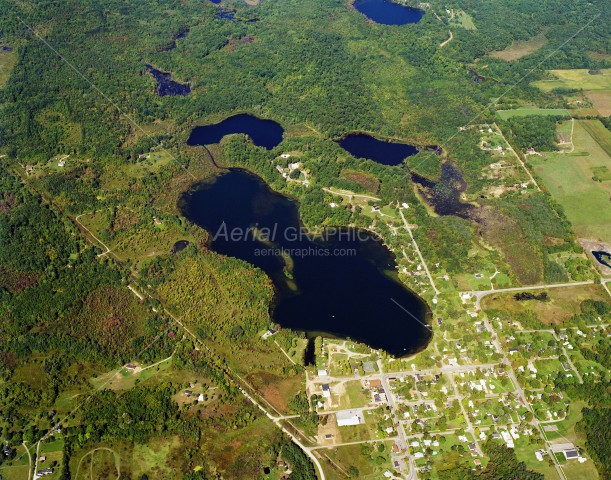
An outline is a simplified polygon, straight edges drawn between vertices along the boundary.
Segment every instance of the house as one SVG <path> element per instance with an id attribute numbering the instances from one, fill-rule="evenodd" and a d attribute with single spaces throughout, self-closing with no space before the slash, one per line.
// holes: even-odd
<path id="1" fill-rule="evenodd" d="M 481 460 L 477 458 L 475 459 L 474 460 L 474 464 L 479 467 L 480 465 L 481 467 Z"/>
<path id="2" fill-rule="evenodd" d="M 191 396 L 193 392 L 190 390 L 185 390 L 185 392 L 184 392 L 186 396 L 190 397 Z"/>
<path id="3" fill-rule="evenodd" d="M 390 478 L 392 477 L 392 473 L 388 470 L 383 473 L 383 474 L 386 478 Z"/>
<path id="4" fill-rule="evenodd" d="M 562 366 L 565 371 L 568 371 L 569 369 L 566 362 L 562 362 Z"/>
<path id="5" fill-rule="evenodd" d="M 342 412 L 338 412 L 336 415 L 337 422 L 339 427 L 344 426 L 351 426 L 355 425 L 364 424 L 364 420 L 361 415 L 363 415 L 355 411 L 344 411 Z"/>
<path id="6" fill-rule="evenodd" d="M 40 456 L 39 459 L 40 462 L 45 462 L 46 460 L 46 456 L 44 455 L 42 456 Z"/>
<path id="7" fill-rule="evenodd" d="M 574 448 L 572 449 L 567 449 L 563 450 L 564 455 L 567 460 L 571 459 L 575 459 L 579 457 L 579 453 L 576 448 L 575 450 Z"/>
<path id="8" fill-rule="evenodd" d="M 543 461 L 542 450 L 536 450 L 535 453 L 535 455 L 538 461 Z"/>
<path id="9" fill-rule="evenodd" d="M 65 165 L 65 159 L 62 159 L 58 161 L 58 167 L 64 167 Z"/>
<path id="10" fill-rule="evenodd" d="M 513 354 L 518 352 L 518 349 L 516 348 L 511 348 L 507 351 L 509 351 L 510 355 L 514 355 Z"/>
<path id="11" fill-rule="evenodd" d="M 325 369 L 321 369 L 317 371 L 319 377 L 320 376 L 327 376 L 328 374 L 327 370 Z"/>
<path id="12" fill-rule="evenodd" d="M 331 396 L 330 387 L 328 384 L 323 384 L 322 387 L 322 393 L 323 397 L 328 398 L 332 397 Z"/>
<path id="13" fill-rule="evenodd" d="M 125 368 L 128 370 L 133 371 L 137 368 L 136 365 L 129 363 L 125 365 Z"/>
<path id="14" fill-rule="evenodd" d="M 369 385 L 371 389 L 376 389 L 381 388 L 382 384 L 380 379 L 372 379 L 369 381 Z"/>
<path id="15" fill-rule="evenodd" d="M 332 439 L 333 437 L 333 435 L 331 434 L 326 434 L 325 437 L 325 439 Z"/>
<path id="16" fill-rule="evenodd" d="M 37 473 L 38 477 L 48 475 L 53 473 L 53 468 L 44 468 L 46 469 L 38 470 Z"/>
<path id="17" fill-rule="evenodd" d="M 400 452 L 400 448 L 399 447 L 396 443 L 392 445 L 391 449 L 393 453 L 398 453 Z"/>
<path id="18" fill-rule="evenodd" d="M 197 400 L 198 402 L 202 402 L 204 401 L 204 397 L 203 394 L 199 393 L 201 394 L 199 395 Z"/>

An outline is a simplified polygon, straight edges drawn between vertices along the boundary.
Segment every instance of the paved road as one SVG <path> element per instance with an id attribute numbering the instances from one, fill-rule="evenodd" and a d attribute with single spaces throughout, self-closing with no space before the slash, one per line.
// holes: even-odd
<path id="1" fill-rule="evenodd" d="M 487 317 L 484 314 L 483 321 L 486 329 L 490 332 L 493 343 L 498 352 L 503 356 L 504 363 L 506 364 L 506 371 L 514 386 L 515 391 L 521 401 L 533 417 L 532 421 L 530 422 L 539 433 L 540 436 L 546 447 L 548 454 L 553 462 L 560 479 L 567 480 L 561 468 L 551 450 L 548 442 L 530 404 L 527 400 L 525 394 L 516 377 L 510 362 L 505 352 L 502 348 L 496 332 L 491 325 Z"/>

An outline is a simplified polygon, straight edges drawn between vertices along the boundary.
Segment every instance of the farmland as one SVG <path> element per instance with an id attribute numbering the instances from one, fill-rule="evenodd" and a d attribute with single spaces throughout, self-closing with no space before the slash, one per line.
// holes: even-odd
<path id="1" fill-rule="evenodd" d="M 592 90 L 598 90 L 602 91 L 611 89 L 611 69 L 605 69 L 596 74 L 589 73 L 588 69 L 574 69 L 570 70 L 551 70 L 547 72 L 554 78 L 533 82 L 533 85 L 547 92 L 557 88 Z"/>
<path id="2" fill-rule="evenodd" d="M 567 109 L 552 109 L 530 108 L 521 108 L 509 110 L 501 110 L 496 113 L 501 119 L 505 120 L 512 117 L 521 116 L 531 116 L 535 115 L 540 116 L 559 116 L 568 117 L 571 115 Z"/>
<path id="3" fill-rule="evenodd" d="M 593 177 L 611 167 L 611 158 L 602 146 L 608 147 L 611 135 L 599 121 L 576 121 L 573 136 L 574 151 L 570 153 L 547 153 L 545 157 L 531 157 L 530 161 L 534 167 L 536 174 L 542 178 L 545 185 L 554 198 L 563 206 L 566 215 L 573 224 L 578 236 L 606 241 L 611 240 L 611 211 L 608 207 L 611 193 L 611 181 L 594 181 Z M 590 132 L 595 132 L 596 139 Z"/>

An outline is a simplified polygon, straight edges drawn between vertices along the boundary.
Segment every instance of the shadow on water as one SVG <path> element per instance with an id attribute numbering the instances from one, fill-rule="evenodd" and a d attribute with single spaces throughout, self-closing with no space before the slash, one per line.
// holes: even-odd
<path id="1" fill-rule="evenodd" d="M 372 347 L 383 349 L 397 357 L 424 349 L 432 336 L 428 322 L 431 313 L 426 303 L 402 284 L 397 277 L 394 255 L 371 233 L 349 228 L 327 230 L 324 240 L 305 234 L 299 217 L 297 204 L 289 198 L 274 192 L 258 177 L 243 170 L 231 169 L 209 182 L 198 184 L 181 198 L 179 206 L 184 216 L 211 233 L 210 248 L 222 254 L 242 259 L 266 272 L 275 285 L 276 297 L 272 314 L 274 321 L 285 327 L 310 333 L 360 341 Z M 312 361 L 313 352 L 309 346 L 308 361 Z M 241 237 L 230 237 L 232 232 L 242 233 Z"/>

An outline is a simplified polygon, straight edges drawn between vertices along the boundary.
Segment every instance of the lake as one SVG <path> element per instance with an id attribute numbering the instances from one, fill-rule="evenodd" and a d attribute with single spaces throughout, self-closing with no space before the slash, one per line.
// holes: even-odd
<path id="1" fill-rule="evenodd" d="M 182 84 L 172 80 L 171 74 L 169 73 L 162 72 L 147 64 L 146 67 L 154 78 L 157 84 L 156 90 L 156 94 L 161 97 L 166 96 L 172 96 L 176 95 L 181 96 L 187 96 L 190 92 L 190 84 Z"/>
<path id="2" fill-rule="evenodd" d="M 193 129 L 187 142 L 190 146 L 199 145 L 206 145 L 219 143 L 224 136 L 231 134 L 245 134 L 249 136 L 253 143 L 257 146 L 263 147 L 270 150 L 281 143 L 284 131 L 281 125 L 271 120 L 266 120 L 247 114 L 239 114 L 227 118 L 220 122 L 212 125 L 198 126 Z"/>
<path id="3" fill-rule="evenodd" d="M 396 356 L 401 356 L 424 349 L 430 339 L 431 331 L 420 322 L 427 322 L 430 315 L 429 307 L 418 296 L 406 288 L 397 278 L 393 254 L 369 232 L 352 229 L 327 230 L 324 238 L 314 238 L 303 233 L 296 203 L 287 197 L 274 192 L 258 177 L 243 170 L 232 169 L 211 181 L 197 185 L 182 197 L 179 205 L 184 216 L 211 233 L 211 248 L 222 254 L 242 259 L 264 270 L 274 282 L 276 293 L 272 319 L 284 327 L 307 332 L 311 337 L 318 334 L 341 338 L 349 338 L 386 351 Z M 244 238 L 230 237 L 234 233 L 253 232 Z"/>
<path id="4" fill-rule="evenodd" d="M 381 140 L 366 134 L 360 133 L 351 133 L 338 140 L 340 146 L 357 158 L 364 158 L 369 159 L 381 164 L 392 166 L 401 164 L 405 158 L 418 153 L 418 149 L 414 146 L 407 144 Z"/>
<path id="5" fill-rule="evenodd" d="M 417 23 L 421 20 L 425 13 L 424 11 L 419 9 L 402 5 L 389 0 L 355 0 L 353 4 L 354 8 L 371 20 L 378 24 L 391 25 L 401 25 Z"/>

